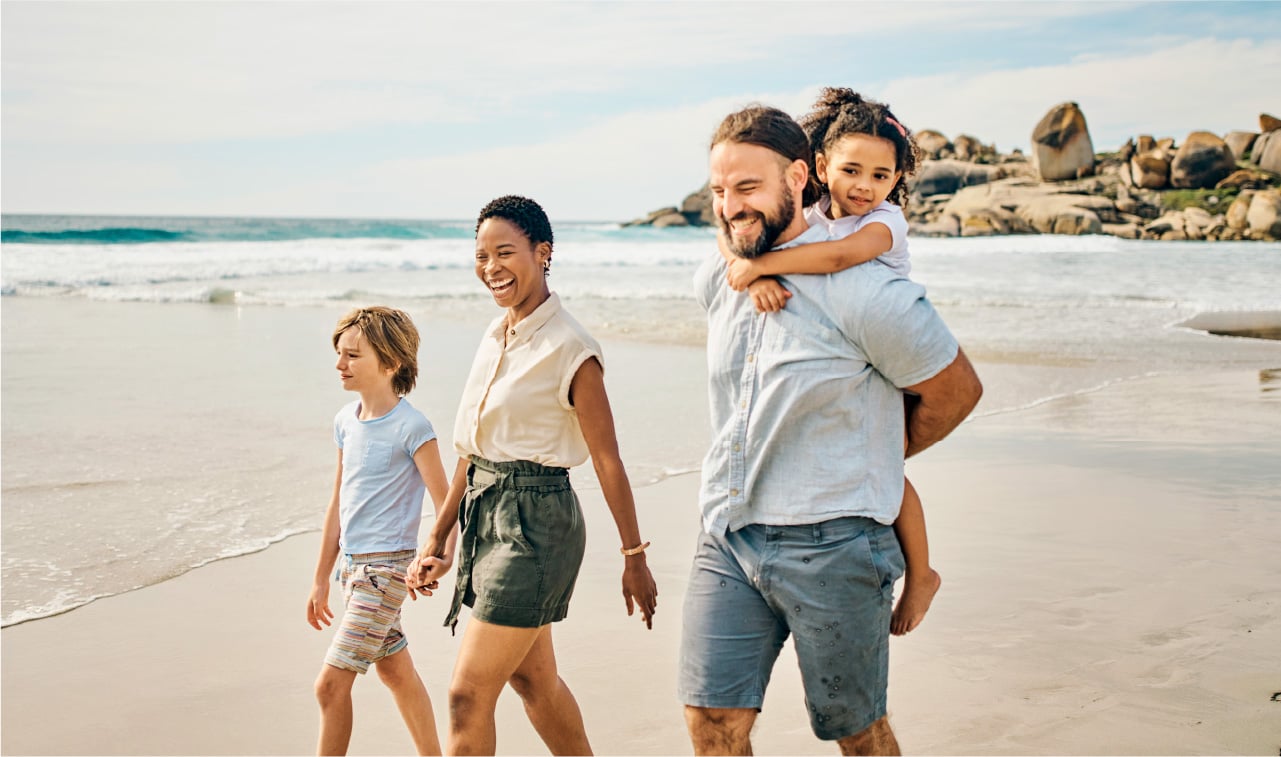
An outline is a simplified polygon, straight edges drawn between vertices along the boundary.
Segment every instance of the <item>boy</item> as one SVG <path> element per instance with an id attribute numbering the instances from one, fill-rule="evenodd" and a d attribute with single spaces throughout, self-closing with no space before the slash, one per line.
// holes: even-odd
<path id="1" fill-rule="evenodd" d="M 332 336 L 342 387 L 360 396 L 337 413 L 334 426 L 339 455 L 333 494 L 325 516 L 320 553 L 307 609 L 307 622 L 318 631 L 334 617 L 328 604 L 330 574 L 340 554 L 346 609 L 314 687 L 322 711 L 318 754 L 346 754 L 352 730 L 352 685 L 373 664 L 394 697 L 419 754 L 441 754 L 430 699 L 412 661 L 399 621 L 405 595 L 417 599 L 405 580 L 405 570 L 415 555 L 424 489 L 428 490 L 438 510 L 448 488 L 432 424 L 404 398 L 416 383 L 419 336 L 407 313 L 382 306 L 354 309 L 340 320 Z"/>

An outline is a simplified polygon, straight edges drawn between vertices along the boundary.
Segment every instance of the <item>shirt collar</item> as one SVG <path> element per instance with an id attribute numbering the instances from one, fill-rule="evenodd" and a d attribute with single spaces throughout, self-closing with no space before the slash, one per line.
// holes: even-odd
<path id="1" fill-rule="evenodd" d="M 557 293 L 552 292 L 547 299 L 534 311 L 513 326 L 507 327 L 505 314 L 496 319 L 491 326 L 490 335 L 501 343 L 505 340 L 507 347 L 511 347 L 519 343 L 526 341 L 562 309 Z"/>

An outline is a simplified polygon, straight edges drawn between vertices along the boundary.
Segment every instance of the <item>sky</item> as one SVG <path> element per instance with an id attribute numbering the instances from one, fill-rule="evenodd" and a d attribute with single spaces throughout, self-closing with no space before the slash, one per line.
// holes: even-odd
<path id="1" fill-rule="evenodd" d="M 1096 151 L 1114 150 L 1138 133 L 1182 139 L 1191 131 L 1257 131 L 1260 112 L 1281 115 L 1281 2 L 779 2 L 744 0 L 665 2 L 327 2 L 4 2 L 0 3 L 0 210 L 9 213 L 466 219 L 498 194 L 522 193 L 538 200 L 554 219 L 623 221 L 680 201 L 706 179 L 707 141 L 723 115 L 756 101 L 802 116 L 823 85 L 850 87 L 889 104 L 909 129 L 971 134 L 1003 151 L 1030 148 L 1030 131 L 1052 106 L 1070 100 L 1081 105 Z"/>

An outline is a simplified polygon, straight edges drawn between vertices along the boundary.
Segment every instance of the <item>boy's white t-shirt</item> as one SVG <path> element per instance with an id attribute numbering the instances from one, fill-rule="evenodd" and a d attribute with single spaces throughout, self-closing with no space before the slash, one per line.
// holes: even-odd
<path id="1" fill-rule="evenodd" d="M 903 277 L 907 277 L 911 269 L 907 240 L 908 224 L 900 206 L 884 201 L 863 216 L 847 216 L 837 219 L 828 218 L 828 211 L 831 205 L 830 195 L 825 195 L 818 202 L 804 209 L 804 218 L 811 227 L 823 225 L 831 239 L 844 238 L 856 232 L 869 223 L 882 223 L 889 229 L 892 237 L 892 248 L 875 259 Z"/>

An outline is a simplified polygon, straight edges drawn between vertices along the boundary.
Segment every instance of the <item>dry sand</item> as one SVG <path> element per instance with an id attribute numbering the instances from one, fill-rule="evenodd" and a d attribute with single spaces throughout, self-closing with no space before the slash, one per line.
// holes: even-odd
<path id="1" fill-rule="evenodd" d="M 968 423 L 908 468 L 924 499 L 935 563 L 944 586 L 922 628 L 891 644 L 890 716 L 906 752 L 948 754 L 1273 754 L 1281 742 L 1281 653 L 1281 502 L 1281 394 L 1271 373 L 1236 372 L 1147 378 Z M 307 533 L 248 556 L 218 562 L 156 585 L 2 631 L 4 754 L 306 754 L 314 749 L 318 713 L 310 690 L 330 636 L 307 627 L 302 614 L 319 536 Z M 697 473 L 637 488 L 638 508 L 661 598 L 654 631 L 625 615 L 619 589 L 618 539 L 598 491 L 580 489 L 589 523 L 589 548 L 570 618 L 554 630 L 563 676 L 578 696 L 594 748 L 601 754 L 679 754 L 691 752 L 674 692 L 683 586 L 696 533 Z M 621 427 L 643 435 L 641 449 L 705 420 L 687 415 L 706 397 L 699 371 L 665 369 L 699 365 L 697 350 L 628 346 L 609 376 Z M 810 735 L 790 645 L 780 660 L 754 737 L 758 754 L 832 754 L 836 749 Z M 445 696 L 457 642 L 441 624 L 452 583 L 435 596 L 407 607 L 404 621 L 413 654 L 445 726 Z M 357 682 L 352 754 L 399 754 L 412 747 L 387 693 L 372 675 Z M 509 691 L 499 703 L 500 754 L 546 754 Z M 645 367 L 663 382 L 648 390 L 625 377 Z M 622 398 L 645 391 L 645 405 Z"/>

